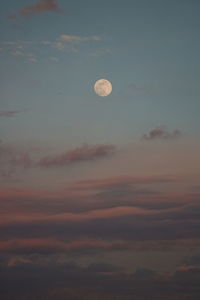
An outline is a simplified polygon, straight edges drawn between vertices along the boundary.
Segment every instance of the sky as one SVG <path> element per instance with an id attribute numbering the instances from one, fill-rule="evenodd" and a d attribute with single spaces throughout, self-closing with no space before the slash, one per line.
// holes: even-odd
<path id="1" fill-rule="evenodd" d="M 50 299 L 87 300 L 93 299 L 144 300 L 166 300 L 170 299 L 197 300 L 200 296 L 200 168 L 199 163 L 200 141 L 200 95 L 199 78 L 200 72 L 199 1 L 173 0 L 111 0 L 107 1 L 87 0 L 16 0 L 10 1 L 2 0 L 0 6 L 0 175 L 0 296 L 2 300 Z M 101 97 L 94 92 L 94 83 L 101 78 L 109 80 L 114 88 L 108 97 Z"/>

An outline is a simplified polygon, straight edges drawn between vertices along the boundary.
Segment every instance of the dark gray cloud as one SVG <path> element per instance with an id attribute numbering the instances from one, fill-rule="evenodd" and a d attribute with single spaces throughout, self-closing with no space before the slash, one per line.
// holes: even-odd
<path id="1" fill-rule="evenodd" d="M 27 151 L 20 151 L 17 149 L 9 145 L 5 144 L 0 141 L 0 175 L 1 179 L 6 180 L 12 180 L 14 175 L 18 169 L 24 169 L 28 168 L 32 165 L 32 161 L 30 155 Z"/>
<path id="2" fill-rule="evenodd" d="M 154 140 L 164 140 L 175 139 L 181 136 L 182 134 L 183 133 L 179 130 L 177 130 L 177 129 L 171 132 L 166 129 L 163 127 L 158 127 L 154 129 L 153 129 L 148 133 L 143 135 L 142 139 L 145 140 L 149 141 Z"/>
<path id="3" fill-rule="evenodd" d="M 200 268 L 200 254 L 198 255 L 197 255 L 190 257 L 189 261 L 190 265 L 199 266 Z"/>
<path id="4" fill-rule="evenodd" d="M 103 144 L 93 145 L 84 145 L 60 154 L 57 154 L 53 156 L 46 156 L 41 158 L 38 162 L 34 161 L 31 157 L 30 151 L 19 150 L 18 148 L 4 143 L 0 141 L 0 175 L 1 179 L 8 180 L 15 180 L 14 176 L 19 170 L 26 169 L 32 167 L 44 167 L 44 168 L 70 166 L 78 163 L 95 161 L 100 159 L 107 158 L 115 154 L 116 150 L 114 145 L 107 145 Z"/>
<path id="5" fill-rule="evenodd" d="M 153 279 L 158 275 L 156 271 L 142 268 L 138 269 L 137 269 L 133 275 L 133 278 L 138 279 L 144 279 L 148 280 L 149 279 Z"/>
<path id="6" fill-rule="evenodd" d="M 108 145 L 102 144 L 104 145 L 85 145 L 76 148 L 67 152 L 52 156 L 47 156 L 42 158 L 38 163 L 39 166 L 44 167 L 50 167 L 67 166 L 79 162 L 92 161 L 97 159 L 106 157 L 114 154 L 116 148 L 112 145 Z"/>
<path id="7" fill-rule="evenodd" d="M 90 264 L 87 268 L 88 273 L 89 272 L 96 273 L 111 273 L 116 272 L 121 270 L 120 268 L 111 264 L 103 263 L 92 263 L 94 264 Z"/>
<path id="8" fill-rule="evenodd" d="M 18 114 L 22 112 L 18 110 L 8 110 L 6 111 L 0 111 L 0 117 L 13 117 Z"/>
<path id="9" fill-rule="evenodd" d="M 23 263 L 7 267 L 5 266 L 0 268 L 0 274 L 1 284 L 0 291 L 2 299 L 14 299 L 18 300 L 23 299 L 27 299 L 31 300 L 35 299 L 62 300 L 66 299 L 71 300 L 88 300 L 92 299 L 127 300 L 175 300 L 179 299 L 186 300 L 199 300 L 200 294 L 200 288 L 199 283 L 200 275 L 200 271 L 190 270 L 178 271 L 174 274 L 170 275 L 157 273 L 153 270 L 143 269 L 138 269 L 134 274 L 128 274 L 116 271 L 112 272 L 105 272 L 87 271 L 93 269 L 92 265 L 84 267 L 71 263 L 66 264 L 61 266 L 57 265 L 47 265 L 49 266 L 30 264 L 25 262 Z M 102 269 L 117 269 L 113 265 L 104 265 Z"/>

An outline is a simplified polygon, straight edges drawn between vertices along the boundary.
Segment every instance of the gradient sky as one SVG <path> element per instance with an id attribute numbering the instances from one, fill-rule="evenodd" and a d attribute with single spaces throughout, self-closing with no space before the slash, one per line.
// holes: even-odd
<path id="1" fill-rule="evenodd" d="M 0 12 L 0 85 L 1 90 L 0 111 L 0 276 L 4 285 L 0 289 L 3 299 L 41 299 L 142 299 L 175 299 L 199 300 L 200 290 L 197 286 L 200 279 L 200 170 L 199 162 L 200 144 L 200 91 L 199 80 L 200 74 L 199 1 L 195 0 L 132 0 L 86 1 L 68 0 L 2 0 Z M 113 83 L 113 93 L 107 97 L 98 97 L 93 88 L 95 81 L 104 77 Z M 39 276 L 39 281 L 33 284 L 35 276 Z"/>

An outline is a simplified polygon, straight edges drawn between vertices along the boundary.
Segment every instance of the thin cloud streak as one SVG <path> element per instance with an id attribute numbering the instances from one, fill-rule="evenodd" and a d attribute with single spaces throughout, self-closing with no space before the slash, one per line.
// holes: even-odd
<path id="1" fill-rule="evenodd" d="M 98 41 L 102 39 L 98 36 L 90 36 L 86 37 L 76 36 L 63 34 L 63 35 L 60 36 L 60 40 L 68 42 L 77 42 L 90 41 L 94 40 L 92 41 Z"/>
<path id="2" fill-rule="evenodd" d="M 85 180 L 79 181 L 73 184 L 70 188 L 70 189 L 79 190 L 95 190 L 102 189 L 100 190 L 108 189 L 112 189 L 117 188 L 117 189 L 134 185 L 150 184 L 154 184 L 165 183 L 175 182 L 178 180 L 176 177 L 172 176 L 157 175 L 145 176 L 132 176 L 125 175 L 121 176 L 115 176 L 106 178 L 98 179 Z"/>
<path id="3" fill-rule="evenodd" d="M 0 111 L 0 117 L 9 117 L 7 118 L 12 117 L 13 117 L 22 112 L 18 110 L 7 110 L 5 111 Z"/>
<path id="4" fill-rule="evenodd" d="M 95 252 L 99 250 L 102 251 L 108 251 L 119 250 L 123 251 L 126 250 L 143 251 L 141 252 L 150 251 L 165 251 L 170 250 L 179 251 L 180 249 L 195 248 L 200 247 L 200 239 L 178 240 L 179 241 L 172 240 L 150 241 L 132 241 L 114 240 L 110 241 L 101 239 L 94 238 L 92 239 L 86 238 L 68 241 L 50 237 L 52 238 L 38 238 L 16 239 L 12 239 L 0 241 L 0 253 L 19 254 L 30 254 L 35 253 L 46 254 L 71 253 L 94 250 Z"/>
<path id="5" fill-rule="evenodd" d="M 158 214 L 161 212 L 158 210 L 148 210 L 132 206 L 121 206 L 117 207 L 104 209 L 91 210 L 86 212 L 80 213 L 63 213 L 47 215 L 42 214 L 38 213 L 21 214 L 19 213 L 5 214 L 1 217 L 0 224 L 4 226 L 6 225 L 20 223 L 18 224 L 37 223 L 45 224 L 52 223 L 73 222 L 83 222 L 101 219 L 106 219 L 115 218 L 132 215 L 149 215 Z M 170 211 L 175 209 L 169 209 Z"/>

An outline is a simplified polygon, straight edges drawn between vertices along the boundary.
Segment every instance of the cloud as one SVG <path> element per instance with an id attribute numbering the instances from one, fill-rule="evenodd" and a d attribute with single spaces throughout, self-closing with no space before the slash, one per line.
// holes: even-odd
<path id="1" fill-rule="evenodd" d="M 28 152 L 24 151 L 22 152 L 9 145 L 3 144 L 0 140 L 0 176 L 1 178 L 6 180 L 8 179 L 12 179 L 12 176 L 16 173 L 17 169 L 17 168 L 21 168 L 25 169 L 30 167 L 32 165 L 32 161 Z M 12 116 L 14 112 L 6 112 L 9 114 L 6 116 Z"/>
<path id="2" fill-rule="evenodd" d="M 7 17 L 9 20 L 16 20 L 17 18 L 17 13 L 9 13 Z"/>
<path id="3" fill-rule="evenodd" d="M 102 48 L 100 49 L 99 49 L 92 51 L 89 55 L 94 57 L 98 57 L 106 55 L 111 55 L 112 53 L 111 49 L 107 48 Z"/>
<path id="4" fill-rule="evenodd" d="M 19 255 L 30 255 L 32 254 L 49 255 L 65 253 L 65 254 L 80 255 L 82 256 L 90 254 L 90 255 L 95 254 L 102 252 L 126 251 L 128 250 L 142 253 L 147 252 L 156 252 L 177 251 L 191 249 L 197 249 L 197 245 L 200 246 L 200 240 L 181 240 L 177 241 L 173 240 L 147 241 L 130 241 L 114 239 L 110 241 L 104 239 L 92 238 L 82 238 L 75 240 L 71 240 L 59 239 L 55 237 L 47 237 L 43 238 L 20 238 L 1 240 L 0 243 L 0 254 Z M 199 266 L 185 264 L 177 268 L 177 270 L 183 270 L 194 268 Z"/>
<path id="5" fill-rule="evenodd" d="M 116 272 L 120 270 L 120 268 L 111 264 L 103 263 L 92 263 L 94 264 L 90 264 L 87 269 L 88 272 L 97 273 L 110 273 L 110 274 L 114 272 Z"/>
<path id="6" fill-rule="evenodd" d="M 128 187 L 136 185 L 151 184 L 167 183 L 176 181 L 177 179 L 172 176 L 160 175 L 142 176 L 138 176 L 124 175 L 122 176 L 116 176 L 105 178 L 100 179 L 84 180 L 80 181 L 76 183 L 71 186 L 71 189 L 82 190 L 98 190 L 117 189 L 125 187 Z"/>
<path id="7" fill-rule="evenodd" d="M 35 44 L 38 46 L 42 43 L 40 42 L 25 41 L 19 40 L 21 41 L 4 41 L 0 42 L 0 44 L 5 51 L 5 53 L 7 53 L 13 57 L 21 61 L 33 63 L 38 61 L 37 55 L 34 53 L 32 53 L 33 47 L 34 43 Z M 19 112 L 21 111 L 16 111 Z"/>
<path id="8" fill-rule="evenodd" d="M 75 47 L 81 43 L 82 43 L 90 41 L 100 41 L 101 39 L 101 37 L 95 35 L 93 36 L 78 36 L 62 34 L 59 37 L 56 42 L 45 41 L 43 42 L 47 45 L 49 45 L 61 51 L 68 50 L 72 51 L 73 52 L 78 52 L 77 47 Z"/>
<path id="9" fill-rule="evenodd" d="M 138 94 L 148 94 L 152 92 L 153 88 L 152 86 L 148 85 L 139 85 L 135 83 L 131 83 L 133 84 L 130 84 L 127 88 L 126 92 L 128 92 L 128 94 L 133 95 L 137 93 Z"/>
<path id="10" fill-rule="evenodd" d="M 38 213 L 30 213 L 29 215 L 22 213 L 10 213 L 9 215 L 5 214 L 1 217 L 0 224 L 1 225 L 18 224 L 16 223 L 23 224 L 29 224 L 27 223 L 35 224 L 39 223 L 40 224 L 49 224 L 53 223 L 58 224 L 72 222 L 86 222 L 94 220 L 100 220 L 109 219 L 128 216 L 136 216 L 143 215 L 147 216 L 153 214 L 159 213 L 159 211 L 153 210 L 147 210 L 131 206 L 130 207 L 126 206 L 122 207 L 119 206 L 117 207 L 103 209 L 91 210 L 86 212 L 80 213 L 73 213 L 69 212 L 56 214 L 46 215 Z"/>
<path id="11" fill-rule="evenodd" d="M 22 112 L 18 110 L 8 110 L 6 111 L 0 111 L 0 117 L 13 117 L 18 114 Z"/>
<path id="12" fill-rule="evenodd" d="M 173 182 L 177 180 L 175 177 L 171 176 L 154 175 L 150 176 L 138 176 L 124 175 L 122 176 L 116 176 L 105 178 L 89 180 L 83 180 L 75 183 L 71 185 L 68 189 L 71 191 L 82 192 L 86 192 L 94 197 L 99 201 L 106 206 L 109 202 L 109 205 L 115 206 L 115 202 L 122 205 L 134 205 L 134 203 L 137 205 L 145 206 L 143 202 L 145 198 L 153 196 L 155 200 L 160 193 L 159 190 L 159 185 L 166 184 Z M 140 198 L 140 201 L 135 200 Z"/>
<path id="13" fill-rule="evenodd" d="M 153 140 L 160 140 L 175 139 L 181 136 L 181 134 L 182 134 L 180 130 L 175 130 L 171 132 L 167 131 L 165 128 L 161 127 L 157 127 L 149 132 L 148 134 L 144 134 L 142 138 L 144 140 L 150 141 Z"/>
<path id="14" fill-rule="evenodd" d="M 37 62 L 39 58 L 43 60 L 47 58 L 45 55 L 40 56 L 42 52 L 46 53 L 47 50 L 54 50 L 65 51 L 74 53 L 78 53 L 80 46 L 84 43 L 95 43 L 101 41 L 102 39 L 101 37 L 96 35 L 88 36 L 80 36 L 76 35 L 62 34 L 57 37 L 57 38 L 53 40 L 27 41 L 23 40 L 17 41 L 0 41 L 0 51 L 4 49 L 3 53 L 7 53 L 13 57 L 19 60 L 25 59 L 26 62 Z M 108 49 L 104 51 L 103 49 L 96 49 L 91 51 L 99 53 L 99 55 L 103 55 L 110 52 Z M 58 61 L 54 54 L 48 58 L 53 62 Z M 82 51 L 88 51 L 88 55 L 90 55 L 91 50 L 83 48 Z M 39 57 L 38 50 L 40 47 L 42 51 Z M 89 45 L 93 47 L 93 45 Z"/>
<path id="15" fill-rule="evenodd" d="M 154 279 L 158 274 L 156 271 L 148 269 L 142 268 L 144 269 L 139 268 L 141 269 L 137 269 L 133 275 L 134 278 L 138 280 L 138 279 L 143 280 L 145 279 L 146 280 Z"/>
<path id="16" fill-rule="evenodd" d="M 86 37 L 76 36 L 63 34 L 63 35 L 60 36 L 60 40 L 67 42 L 79 42 L 90 41 L 94 40 L 92 41 L 98 41 L 102 39 L 98 36 L 92 36 Z"/>
<path id="17" fill-rule="evenodd" d="M 51 56 L 47 59 L 49 59 L 49 61 L 57 63 L 59 60 L 57 57 Z"/>
<path id="18" fill-rule="evenodd" d="M 153 210 L 147 209 L 141 209 L 133 206 L 117 207 L 105 209 L 98 209 L 75 213 L 67 212 L 55 212 L 49 211 L 49 206 L 55 206 L 55 200 L 49 201 L 45 201 L 39 202 L 37 201 L 30 211 L 24 210 L 23 205 L 18 206 L 17 211 L 13 210 L 10 204 L 10 209 L 6 209 L 3 204 L 1 205 L 3 213 L 0 220 L 0 234 L 2 238 L 15 237 L 43 237 L 52 236 L 62 238 L 74 239 L 83 238 L 92 238 L 108 240 L 139 241 L 148 241 L 192 239 L 196 239 L 200 238 L 199 229 L 200 224 L 199 219 L 199 213 L 195 213 L 195 219 L 194 214 L 198 209 L 194 208 L 192 213 L 187 211 L 189 206 L 172 209 Z M 162 244 L 163 249 L 167 249 L 168 245 Z M 72 201 L 69 197 L 65 202 Z M 43 206 L 46 205 L 46 213 Z M 26 198 L 23 199 L 26 203 Z M 41 211 L 38 210 L 41 206 Z M 1 202 L 4 200 L 3 196 Z"/>
<path id="19" fill-rule="evenodd" d="M 102 158 L 107 157 L 114 154 L 116 148 L 112 145 L 106 145 L 102 144 L 104 145 L 96 145 L 92 146 L 86 145 L 81 146 L 67 152 L 60 154 L 52 156 L 47 156 L 42 158 L 38 163 L 39 166 L 44 167 L 49 167 L 66 166 L 80 162 L 91 161 Z"/>
<path id="20" fill-rule="evenodd" d="M 94 299 L 98 300 L 103 299 L 115 300 L 113 299 L 128 300 L 143 300 L 147 299 L 152 300 L 175 300 L 180 299 L 184 300 L 189 299 L 194 300 L 198 300 L 200 296 L 200 291 L 199 282 L 200 274 L 199 270 L 194 270 L 178 272 L 170 274 L 163 274 L 147 268 L 146 269 L 140 268 L 133 274 L 122 272 L 114 265 L 104 264 L 98 262 L 91 265 L 85 266 L 74 263 L 67 263 L 62 266 L 57 264 L 39 265 L 32 264 L 27 257 L 13 257 L 9 265 L 1 267 L 1 293 L 2 299 L 27 299 L 31 300 L 36 299 L 47 299 L 51 300 L 60 299 L 77 299 L 90 300 Z M 105 272 L 98 272 L 98 270 L 105 270 Z"/>
<path id="21" fill-rule="evenodd" d="M 35 63 L 39 61 L 38 60 L 35 54 L 31 53 L 27 53 L 22 51 L 16 50 L 12 51 L 10 54 L 13 56 L 18 57 L 22 57 L 26 59 L 25 62 Z"/>
<path id="22" fill-rule="evenodd" d="M 115 147 L 112 145 L 85 145 L 81 146 L 69 151 L 57 155 L 49 156 L 45 156 L 38 160 L 37 161 L 32 159 L 29 151 L 20 150 L 10 145 L 5 144 L 0 141 L 0 176 L 6 180 L 11 179 L 16 172 L 20 169 L 27 169 L 31 167 L 59 167 L 73 165 L 77 163 L 93 161 L 104 158 L 114 155 L 115 151 Z M 4 116 L 9 117 L 13 116 L 18 111 L 7 111 L 2 113 L 2 117 Z"/>
<path id="23" fill-rule="evenodd" d="M 9 15 L 9 19 L 15 19 L 19 16 L 24 16 L 22 17 L 28 16 L 32 16 L 41 13 L 43 13 L 51 11 L 56 12 L 60 12 L 61 10 L 58 4 L 58 1 L 56 0 L 39 0 L 34 4 L 25 6 L 19 10 L 19 12 L 12 14 Z"/>
<path id="24" fill-rule="evenodd" d="M 160 194 L 152 193 L 144 189 L 143 185 L 166 184 L 172 179 L 161 176 L 147 177 L 125 176 L 123 177 L 113 177 L 95 180 L 86 180 L 71 184 L 60 190 L 40 190 L 15 188 L 11 189 L 0 189 L 0 211 L 3 212 L 0 219 L 0 233 L 2 236 L 9 236 L 13 234 L 17 237 L 27 236 L 31 233 L 33 236 L 58 235 L 59 237 L 67 235 L 73 238 L 84 237 L 88 236 L 92 237 L 109 239 L 116 238 L 127 240 L 131 239 L 136 240 L 139 238 L 144 239 L 156 239 L 195 238 L 199 237 L 199 204 L 196 196 L 180 194 Z"/>
<path id="25" fill-rule="evenodd" d="M 146 193 L 141 196 L 134 192 L 134 186 L 149 185 L 168 182 L 169 178 L 144 176 L 138 177 L 125 176 L 119 177 L 83 181 L 73 184 L 69 184 L 64 190 L 29 190 L 17 188 L 0 190 L 0 230 L 2 251 L 9 251 L 19 253 L 56 253 L 60 252 L 75 253 L 79 251 L 80 255 L 86 252 L 111 251 L 129 249 L 144 251 L 152 250 L 167 251 L 171 248 L 199 249 L 200 227 L 200 211 L 199 200 L 196 196 L 183 194 L 163 194 L 153 195 Z M 117 186 L 128 195 L 115 196 L 118 191 Z M 99 197 L 100 192 L 106 192 Z"/>
<path id="26" fill-rule="evenodd" d="M 134 243 L 130 243 L 119 241 L 107 241 L 100 239 L 87 239 L 73 240 L 68 242 L 54 238 L 33 238 L 31 239 L 13 239 L 4 241 L 0 241 L 0 253 L 15 254 L 24 254 L 28 255 L 36 253 L 40 254 L 44 254 L 69 253 L 76 253 L 77 251 L 83 255 L 85 251 L 89 251 L 94 250 L 105 250 L 109 251 L 110 250 L 133 249 L 139 247 L 133 244 Z"/>
<path id="27" fill-rule="evenodd" d="M 186 262 L 188 266 L 189 263 L 189 267 L 191 264 L 192 266 L 196 266 L 200 267 L 200 254 L 196 255 L 194 255 L 189 257 L 185 260 L 185 264 Z"/>

